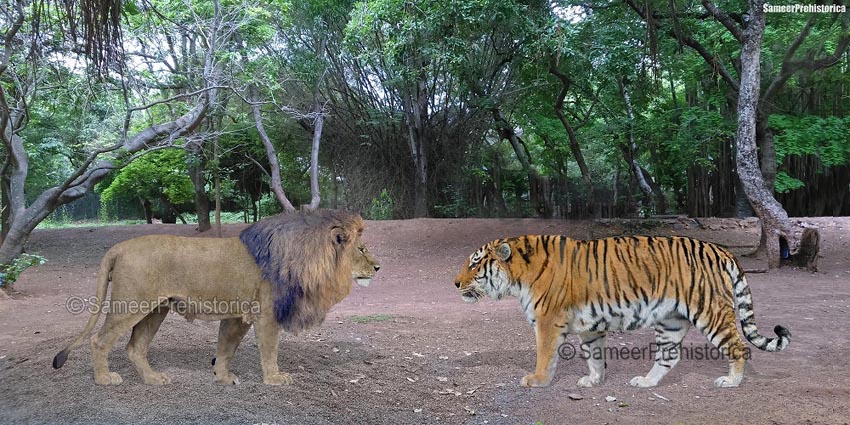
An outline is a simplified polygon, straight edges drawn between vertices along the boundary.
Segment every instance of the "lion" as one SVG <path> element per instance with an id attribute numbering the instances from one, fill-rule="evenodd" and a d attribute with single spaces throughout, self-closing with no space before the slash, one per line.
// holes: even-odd
<path id="1" fill-rule="evenodd" d="M 81 335 L 54 357 L 53 368 L 62 367 L 71 351 L 92 331 L 105 304 L 107 289 L 111 282 L 111 298 L 108 303 L 109 311 L 101 329 L 91 337 L 92 359 L 96 384 L 121 385 L 123 378 L 108 368 L 108 353 L 118 338 L 132 328 L 132 333 L 126 349 L 130 360 L 146 384 L 161 385 L 171 382 L 169 377 L 152 369 L 147 359 L 148 346 L 170 309 L 191 320 L 220 320 L 219 336 L 213 370 L 216 383 L 239 384 L 239 378 L 229 370 L 229 364 L 239 344 L 253 324 L 257 338 L 264 384 L 287 385 L 293 382 L 289 374 L 280 371 L 278 364 L 279 334 L 281 329 L 295 333 L 320 325 L 330 308 L 350 294 L 352 277 L 362 286 L 367 286 L 380 266 L 361 241 L 364 221 L 358 214 L 344 211 L 321 211 L 287 213 L 263 219 L 232 238 L 200 238 L 159 235 L 145 236 L 124 241 L 111 248 L 103 258 L 97 280 L 96 305 Z"/>

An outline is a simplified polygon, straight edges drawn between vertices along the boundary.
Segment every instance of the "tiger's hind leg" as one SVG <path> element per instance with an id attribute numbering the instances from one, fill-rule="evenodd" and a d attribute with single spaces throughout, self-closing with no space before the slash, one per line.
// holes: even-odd
<path id="1" fill-rule="evenodd" d="M 684 319 L 676 318 L 673 318 L 661 321 L 655 327 L 656 348 L 655 362 L 653 366 L 646 376 L 636 376 L 630 380 L 630 385 L 641 388 L 653 387 L 657 385 L 660 381 L 678 362 L 681 356 L 681 343 L 690 327 L 690 323 Z"/>
<path id="2" fill-rule="evenodd" d="M 589 370 L 589 374 L 580 378 L 576 385 L 580 387 L 590 387 L 603 383 L 606 367 L 605 348 L 606 332 L 589 332 L 580 334 L 579 335 L 581 342 L 581 351 L 580 356 L 585 358 L 587 362 Z"/>
<path id="3" fill-rule="evenodd" d="M 729 371 L 728 375 L 717 378 L 714 382 L 715 386 L 720 387 L 738 387 L 742 379 L 746 362 L 750 355 L 750 351 L 740 336 L 736 326 L 736 318 L 731 306 L 722 308 L 722 312 L 716 313 L 721 316 L 711 321 L 714 325 L 709 325 L 702 328 L 697 324 L 697 327 L 708 339 L 729 361 Z"/>

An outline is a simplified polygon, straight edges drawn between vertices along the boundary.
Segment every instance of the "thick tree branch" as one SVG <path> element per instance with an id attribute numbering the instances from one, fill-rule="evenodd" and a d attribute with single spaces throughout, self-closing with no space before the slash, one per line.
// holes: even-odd
<path id="1" fill-rule="evenodd" d="M 709 0 L 702 0 L 703 5 L 709 13 L 729 31 L 738 42 L 742 42 L 743 36 L 740 26 L 726 13 L 718 8 Z"/>
<path id="2" fill-rule="evenodd" d="M 276 151 L 264 127 L 260 110 L 260 104 L 254 101 L 251 106 L 256 128 L 257 128 L 261 140 L 265 148 L 270 167 L 271 178 L 270 179 L 270 187 L 276 198 L 285 211 L 291 212 L 296 210 L 285 194 L 282 185 L 280 175 L 280 166 L 277 157 Z"/>
<path id="3" fill-rule="evenodd" d="M 850 36 L 845 28 L 843 33 L 837 41 L 836 49 L 833 54 L 814 59 L 814 53 L 809 52 L 804 59 L 796 60 L 792 60 L 794 54 L 804 40 L 808 35 L 814 19 L 810 19 L 806 25 L 787 51 L 780 70 L 763 93 L 762 102 L 771 99 L 778 91 L 782 89 L 789 79 L 798 72 L 804 70 L 811 73 L 822 69 L 830 67 L 840 62 L 850 45 Z"/>
<path id="4" fill-rule="evenodd" d="M 570 150 L 580 170 L 585 188 L 588 198 L 592 203 L 593 194 L 592 175 L 587 166 L 575 132 L 575 128 L 563 112 L 564 100 L 568 92 L 571 85 L 570 79 L 555 66 L 555 60 L 550 60 L 549 72 L 561 81 L 562 86 L 554 104 L 554 109 L 557 116 L 561 122 L 568 136 Z"/>
<path id="5" fill-rule="evenodd" d="M 699 42 L 688 35 L 682 33 L 678 33 L 671 29 L 666 31 L 668 35 L 678 40 L 683 44 L 691 48 L 699 54 L 711 68 L 711 70 L 721 76 L 733 89 L 736 93 L 739 89 L 739 81 L 728 72 L 725 67 L 721 64 L 719 59 L 713 55 L 703 46 Z M 634 10 L 645 21 L 647 21 L 647 15 L 646 11 L 635 3 L 634 0 L 624 0 L 628 6 Z M 651 22 L 655 27 L 660 27 L 658 19 L 653 18 Z"/>

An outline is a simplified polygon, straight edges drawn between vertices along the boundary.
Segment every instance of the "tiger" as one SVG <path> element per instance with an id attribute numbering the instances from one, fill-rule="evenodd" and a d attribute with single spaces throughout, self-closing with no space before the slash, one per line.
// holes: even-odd
<path id="1" fill-rule="evenodd" d="M 604 382 L 606 364 L 604 356 L 587 354 L 604 353 L 606 332 L 654 328 L 657 349 L 654 364 L 646 376 L 637 376 L 630 380 L 630 385 L 641 388 L 654 387 L 678 362 L 681 356 L 681 342 L 692 325 L 697 328 L 729 361 L 729 374 L 715 379 L 716 387 L 737 387 L 741 382 L 749 353 L 735 326 L 736 309 L 746 339 L 762 351 L 779 352 L 790 344 L 791 333 L 783 326 L 774 327 L 775 339 L 762 336 L 755 325 L 751 291 L 739 262 L 728 250 L 716 244 L 685 237 L 626 236 L 592 240 L 575 240 L 562 235 L 526 235 L 491 241 L 472 253 L 455 279 L 455 285 L 466 302 L 475 302 L 487 296 L 497 300 L 510 296 L 517 297 L 528 321 L 534 327 L 536 338 L 536 370 L 520 379 L 522 387 L 542 387 L 550 385 L 559 357 L 556 353 L 568 333 L 578 334 L 582 358 L 586 358 L 589 374 L 578 379 L 577 387 L 590 387 Z"/>

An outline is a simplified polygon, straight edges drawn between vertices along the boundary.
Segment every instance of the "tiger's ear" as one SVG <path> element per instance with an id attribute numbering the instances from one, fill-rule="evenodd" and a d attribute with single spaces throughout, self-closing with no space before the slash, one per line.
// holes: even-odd
<path id="1" fill-rule="evenodd" d="M 506 243 L 502 243 L 497 249 L 496 253 L 498 258 L 499 258 L 503 261 L 507 261 L 510 258 L 511 254 L 511 249 L 510 245 Z"/>

